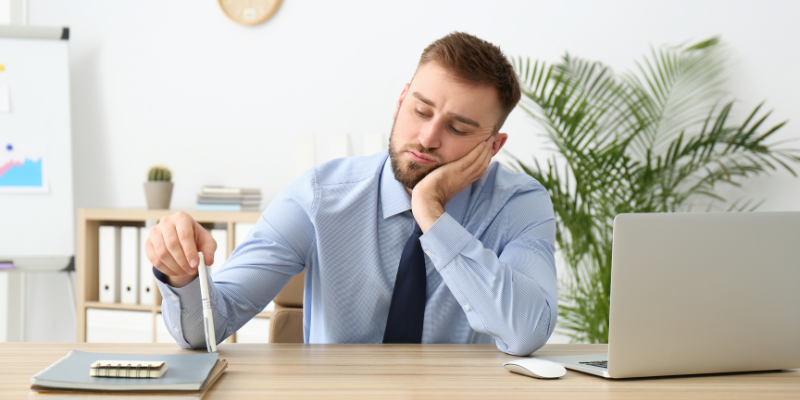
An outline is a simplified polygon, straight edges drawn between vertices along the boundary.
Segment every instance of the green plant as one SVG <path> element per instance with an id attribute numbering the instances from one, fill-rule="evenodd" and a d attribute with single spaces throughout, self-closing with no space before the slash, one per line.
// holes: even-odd
<path id="1" fill-rule="evenodd" d="M 171 171 L 165 166 L 161 165 L 157 165 L 150 168 L 148 175 L 148 181 L 164 181 L 168 182 L 171 181 Z"/>
<path id="2" fill-rule="evenodd" d="M 636 71 L 616 75 L 605 65 L 567 56 L 554 65 L 518 58 L 515 65 L 523 87 L 522 108 L 537 121 L 556 152 L 542 164 L 536 158 L 531 166 L 515 158 L 511 167 L 526 172 L 544 185 L 552 198 L 557 224 L 557 245 L 568 268 L 568 276 L 560 282 L 559 330 L 578 342 L 605 343 L 608 339 L 612 236 L 613 219 L 618 213 L 690 211 L 700 205 L 705 210 L 743 211 L 755 209 L 759 204 L 738 200 L 727 206 L 719 185 L 739 186 L 743 179 L 782 167 L 796 176 L 789 164 L 800 161 L 795 150 L 778 147 L 781 143 L 765 143 L 785 122 L 769 127 L 764 123 L 771 112 L 762 113 L 760 104 L 740 123 L 731 122 L 734 101 L 723 101 L 726 95 L 722 88 L 723 59 L 719 39 L 713 38 L 693 45 L 655 48 L 637 64 Z"/>

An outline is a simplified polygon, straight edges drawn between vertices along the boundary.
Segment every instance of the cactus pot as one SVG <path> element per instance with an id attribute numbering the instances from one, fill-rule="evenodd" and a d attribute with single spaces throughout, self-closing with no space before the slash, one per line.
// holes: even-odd
<path id="1" fill-rule="evenodd" d="M 169 209 L 173 187 L 173 183 L 166 181 L 149 181 L 144 183 L 145 194 L 148 207 L 148 209 Z"/>

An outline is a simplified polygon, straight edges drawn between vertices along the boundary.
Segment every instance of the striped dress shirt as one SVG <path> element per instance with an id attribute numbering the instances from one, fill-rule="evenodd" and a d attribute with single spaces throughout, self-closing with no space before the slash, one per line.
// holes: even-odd
<path id="1" fill-rule="evenodd" d="M 393 175 L 387 150 L 371 156 L 337 159 L 309 170 L 271 202 L 249 234 L 212 278 L 210 292 L 217 338 L 220 343 L 265 308 L 292 276 L 306 270 L 304 289 L 304 339 L 306 343 L 382 343 L 401 252 L 414 227 L 410 196 Z M 556 272 L 554 258 L 555 224 L 552 204 L 545 188 L 530 176 L 508 172 L 494 162 L 480 179 L 457 194 L 445 205 L 445 212 L 420 239 L 426 256 L 427 290 L 422 343 L 495 343 L 500 351 L 515 355 L 529 355 L 545 343 L 555 327 L 557 312 Z M 199 280 L 177 289 L 160 281 L 156 282 L 163 296 L 162 309 L 165 324 L 181 348 L 203 348 L 205 344 Z"/>

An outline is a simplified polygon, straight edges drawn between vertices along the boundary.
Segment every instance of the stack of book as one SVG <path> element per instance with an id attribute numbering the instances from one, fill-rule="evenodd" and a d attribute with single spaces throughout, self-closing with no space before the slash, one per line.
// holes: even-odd
<path id="1" fill-rule="evenodd" d="M 204 186 L 198 196 L 197 201 L 196 210 L 201 211 L 260 211 L 261 195 L 260 189 L 244 188 L 236 188 L 217 186 Z"/>

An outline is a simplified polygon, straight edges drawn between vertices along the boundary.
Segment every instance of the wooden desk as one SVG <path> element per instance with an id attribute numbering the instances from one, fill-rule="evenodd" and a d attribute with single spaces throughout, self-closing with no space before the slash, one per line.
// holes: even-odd
<path id="1" fill-rule="evenodd" d="M 499 351 L 492 345 L 314 345 L 292 344 L 223 344 L 219 346 L 220 356 L 228 360 L 229 368 L 203 399 L 326 398 L 365 398 L 372 399 L 403 398 L 475 398 L 618 399 L 664 399 L 687 398 L 720 399 L 761 399 L 800 398 L 800 370 L 773 372 L 649 379 L 610 380 L 570 371 L 562 378 L 555 380 L 539 380 L 511 373 L 502 368 L 502 363 L 514 358 Z M 0 343 L 0 399 L 26 399 L 29 391 L 30 377 L 73 349 L 85 351 L 170 354 L 190 352 L 171 344 L 28 343 Z M 606 352 L 606 345 L 547 345 L 535 354 L 540 356 Z"/>

